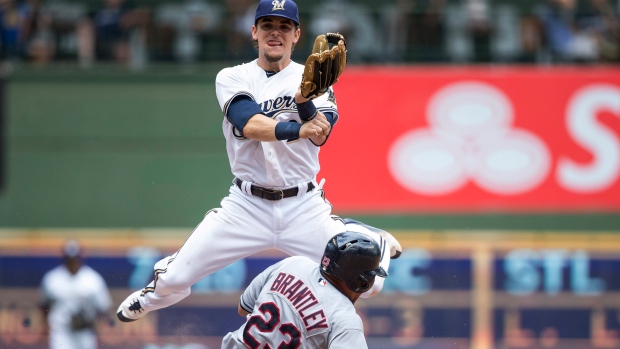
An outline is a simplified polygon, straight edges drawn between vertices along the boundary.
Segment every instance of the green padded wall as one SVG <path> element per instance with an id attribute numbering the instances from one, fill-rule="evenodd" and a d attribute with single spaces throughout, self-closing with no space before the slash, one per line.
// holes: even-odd
<path id="1" fill-rule="evenodd" d="M 7 142 L 6 186 L 0 196 L 0 226 L 180 226 L 196 224 L 207 210 L 219 204 L 219 200 L 226 194 L 231 177 L 221 129 L 222 115 L 215 97 L 213 76 L 207 76 L 182 82 L 165 79 L 151 81 L 138 78 L 102 79 L 96 77 L 89 79 L 24 79 L 16 78 L 9 81 L 6 88 Z"/>
<path id="2" fill-rule="evenodd" d="M 193 227 L 201 220 L 205 212 L 219 205 L 219 201 L 226 195 L 232 179 L 227 158 L 221 127 L 222 115 L 215 97 L 214 78 L 221 66 L 215 65 L 191 72 L 180 69 L 157 69 L 141 73 L 115 69 L 86 72 L 58 69 L 47 71 L 22 71 L 11 75 L 6 84 L 5 106 L 5 184 L 0 193 L 0 227 L 100 227 L 104 228 L 135 227 Z M 454 213 L 397 215 L 353 216 L 366 222 L 387 229 L 487 229 L 602 230 L 619 231 L 620 215 L 613 213 L 590 212 L 552 215 L 498 213 L 471 215 Z M 350 214 L 335 209 L 334 213 L 346 216 Z"/>

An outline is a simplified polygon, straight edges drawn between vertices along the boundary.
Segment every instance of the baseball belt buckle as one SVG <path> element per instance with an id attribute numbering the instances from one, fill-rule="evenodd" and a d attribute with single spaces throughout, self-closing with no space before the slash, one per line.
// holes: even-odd
<path id="1" fill-rule="evenodd" d="M 284 195 L 283 190 L 279 189 L 267 188 L 263 188 L 264 194 L 268 194 L 267 196 L 263 195 L 263 198 L 273 201 L 277 201 L 283 199 Z"/>

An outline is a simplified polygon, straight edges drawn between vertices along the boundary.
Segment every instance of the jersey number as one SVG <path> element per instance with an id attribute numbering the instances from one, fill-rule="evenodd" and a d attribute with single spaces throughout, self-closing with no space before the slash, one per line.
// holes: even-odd
<path id="1" fill-rule="evenodd" d="M 280 331 L 279 332 L 290 337 L 288 342 L 283 341 L 278 345 L 277 349 L 298 349 L 301 343 L 301 333 L 297 327 L 290 323 L 285 323 L 278 326 L 280 322 L 280 312 L 275 303 L 268 302 L 260 305 L 259 309 L 261 313 L 265 314 L 269 313 L 270 316 L 268 321 L 266 321 L 259 315 L 252 316 L 247 322 L 243 332 L 243 338 L 246 345 L 251 349 L 271 349 L 268 343 L 263 346 L 262 347 L 260 342 L 250 334 L 250 330 L 254 325 L 260 332 L 267 333 L 272 333 L 277 326 Z"/>

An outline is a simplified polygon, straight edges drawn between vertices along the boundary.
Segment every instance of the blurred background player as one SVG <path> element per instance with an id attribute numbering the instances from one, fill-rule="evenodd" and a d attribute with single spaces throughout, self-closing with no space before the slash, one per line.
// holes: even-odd
<path id="1" fill-rule="evenodd" d="M 97 340 L 95 328 L 96 320 L 100 317 L 108 317 L 111 304 L 111 298 L 106 282 L 98 272 L 83 263 L 83 247 L 75 240 L 68 240 L 62 248 L 62 264 L 47 272 L 44 276 L 41 283 L 41 307 L 49 336 L 49 349 L 97 349 Z"/>
<path id="2" fill-rule="evenodd" d="M 373 286 L 378 275 L 381 279 L 387 277 L 387 272 L 379 265 L 382 255 L 380 246 L 366 235 L 354 232 L 342 232 L 331 238 L 327 244 L 320 263 L 302 256 L 290 257 L 270 267 L 256 277 L 245 290 L 240 299 L 238 311 L 241 316 L 247 316 L 246 322 L 236 331 L 228 334 L 223 340 L 221 349 L 271 348 L 284 347 L 306 349 L 367 348 L 362 322 L 353 305 L 361 295 Z"/>

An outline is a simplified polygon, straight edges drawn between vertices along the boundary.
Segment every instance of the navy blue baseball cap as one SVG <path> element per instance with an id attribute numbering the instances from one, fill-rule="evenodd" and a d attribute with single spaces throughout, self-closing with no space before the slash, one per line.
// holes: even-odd
<path id="1" fill-rule="evenodd" d="M 72 239 L 68 240 L 67 240 L 63 246 L 62 251 L 64 257 L 69 258 L 71 259 L 80 257 L 82 254 L 82 249 L 80 244 L 76 240 Z"/>
<path id="2" fill-rule="evenodd" d="M 255 24 L 261 17 L 274 16 L 283 17 L 292 20 L 295 24 L 299 26 L 299 16 L 297 4 L 291 0 L 261 0 L 258 5 L 256 12 L 255 19 Z"/>

